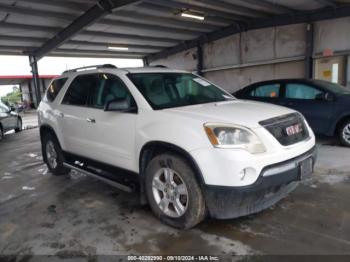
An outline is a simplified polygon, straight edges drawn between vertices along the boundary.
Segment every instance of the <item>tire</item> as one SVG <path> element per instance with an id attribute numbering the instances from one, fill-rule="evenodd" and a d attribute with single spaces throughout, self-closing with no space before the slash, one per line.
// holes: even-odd
<path id="1" fill-rule="evenodd" d="M 205 201 L 200 187 L 197 181 L 193 170 L 186 160 L 176 155 L 170 153 L 166 153 L 155 157 L 151 160 L 146 169 L 145 176 L 145 189 L 148 201 L 153 212 L 162 222 L 175 228 L 186 229 L 193 227 L 202 221 L 206 215 Z"/>
<path id="2" fill-rule="evenodd" d="M 4 134 L 2 126 L 0 124 L 0 142 L 3 140 L 4 136 Z"/>
<path id="3" fill-rule="evenodd" d="M 17 133 L 22 131 L 22 122 L 21 118 L 18 117 L 17 120 L 17 128 L 15 130 L 16 134 Z"/>
<path id="4" fill-rule="evenodd" d="M 56 176 L 68 174 L 71 170 L 63 166 L 64 159 L 63 156 L 61 148 L 56 138 L 56 137 L 49 133 L 44 136 L 42 141 L 43 145 L 43 153 L 46 164 L 51 173 Z"/>
<path id="5" fill-rule="evenodd" d="M 340 141 L 343 146 L 350 147 L 350 119 L 348 119 L 341 125 L 338 131 L 338 136 Z"/>

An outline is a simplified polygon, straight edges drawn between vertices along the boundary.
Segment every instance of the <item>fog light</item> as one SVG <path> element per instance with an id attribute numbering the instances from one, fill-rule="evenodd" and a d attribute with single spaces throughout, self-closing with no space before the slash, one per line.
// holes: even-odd
<path id="1" fill-rule="evenodd" d="M 250 177 L 248 176 L 252 177 L 256 175 L 256 172 L 254 168 L 248 167 L 249 168 L 244 168 L 244 169 L 240 171 L 239 176 L 240 176 L 240 180 L 244 180 L 247 176 Z"/>
<path id="2" fill-rule="evenodd" d="M 240 173 L 239 173 L 241 181 L 242 179 L 243 181 L 245 177 L 247 172 L 247 169 L 243 169 L 243 171 L 242 169 Z"/>

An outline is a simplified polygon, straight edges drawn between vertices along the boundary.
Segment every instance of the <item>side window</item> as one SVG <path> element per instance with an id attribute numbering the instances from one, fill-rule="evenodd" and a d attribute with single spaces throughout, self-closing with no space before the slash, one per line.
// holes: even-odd
<path id="1" fill-rule="evenodd" d="M 291 99 L 299 99 L 312 100 L 316 99 L 317 95 L 319 95 L 323 93 L 323 92 L 315 88 L 304 84 L 293 83 L 291 84 L 287 84 L 286 87 L 286 92 L 285 97 Z"/>
<path id="2" fill-rule="evenodd" d="M 108 102 L 116 100 L 127 100 L 130 106 L 136 105 L 134 99 L 125 85 L 122 80 L 120 80 L 117 76 L 110 74 L 99 74 L 95 76 L 98 78 L 97 84 L 90 88 L 90 93 L 88 101 L 88 106 L 96 108 L 103 109 Z"/>
<path id="3" fill-rule="evenodd" d="M 52 82 L 48 88 L 46 93 L 46 97 L 49 102 L 53 102 L 66 82 L 67 80 L 67 78 L 62 78 L 52 81 Z"/>
<path id="4" fill-rule="evenodd" d="M 79 106 L 86 106 L 89 92 L 89 89 L 97 85 L 98 83 L 98 75 L 91 74 L 89 75 L 82 75 L 78 76 L 73 80 L 68 89 L 66 93 L 62 102 L 62 104 L 72 105 Z"/>
<path id="5" fill-rule="evenodd" d="M 273 84 L 269 84 L 260 86 L 251 91 L 250 94 L 251 97 L 259 97 L 274 98 L 278 98 L 280 94 L 280 85 L 279 83 L 275 83 Z"/>

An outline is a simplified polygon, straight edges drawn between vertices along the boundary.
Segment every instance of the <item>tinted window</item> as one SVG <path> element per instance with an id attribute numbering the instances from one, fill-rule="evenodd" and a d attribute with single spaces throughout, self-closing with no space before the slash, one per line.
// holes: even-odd
<path id="1" fill-rule="evenodd" d="M 322 91 L 307 85 L 303 84 L 296 83 L 286 84 L 286 92 L 285 97 L 291 99 L 302 99 L 311 100 L 316 99 L 316 96 L 323 93 Z"/>
<path id="2" fill-rule="evenodd" d="M 107 74 L 99 74 L 97 76 L 99 80 L 97 85 L 91 87 L 90 95 L 89 97 L 88 106 L 99 108 L 103 109 L 108 102 L 118 100 L 128 100 L 129 104 L 133 106 L 135 103 L 132 97 L 124 83 L 117 77 L 113 75 Z"/>
<path id="3" fill-rule="evenodd" d="M 160 109 L 178 107 L 199 104 L 214 102 L 225 101 L 234 99 L 234 97 L 203 79 L 195 75 L 184 73 L 141 73 L 137 74 L 129 74 L 129 77 L 134 84 L 152 107 L 154 109 Z"/>
<path id="4" fill-rule="evenodd" d="M 98 75 L 94 75 L 92 74 L 90 75 L 84 75 L 78 76 L 73 80 L 68 89 L 62 102 L 64 104 L 80 106 L 85 106 L 87 103 L 87 99 L 89 91 L 89 89 L 94 87 L 98 85 L 99 83 L 99 79 Z"/>
<path id="5" fill-rule="evenodd" d="M 256 88 L 250 92 L 250 96 L 255 97 L 263 97 L 274 98 L 278 98 L 280 94 L 280 84 L 276 83 L 272 84 L 269 84 L 260 86 Z"/>
<path id="6" fill-rule="evenodd" d="M 53 102 L 57 96 L 59 92 L 62 88 L 66 82 L 67 80 L 67 78 L 60 78 L 62 79 L 57 79 L 53 81 L 50 85 L 47 90 L 46 97 L 48 101 Z"/>

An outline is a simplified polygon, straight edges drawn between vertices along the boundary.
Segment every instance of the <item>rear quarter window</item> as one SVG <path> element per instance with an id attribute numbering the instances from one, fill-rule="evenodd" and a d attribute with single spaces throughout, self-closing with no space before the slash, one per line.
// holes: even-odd
<path id="1" fill-rule="evenodd" d="M 61 78 L 59 79 L 53 80 L 48 88 L 46 93 L 46 97 L 47 101 L 52 102 L 53 102 L 66 82 L 67 80 L 67 78 Z"/>

